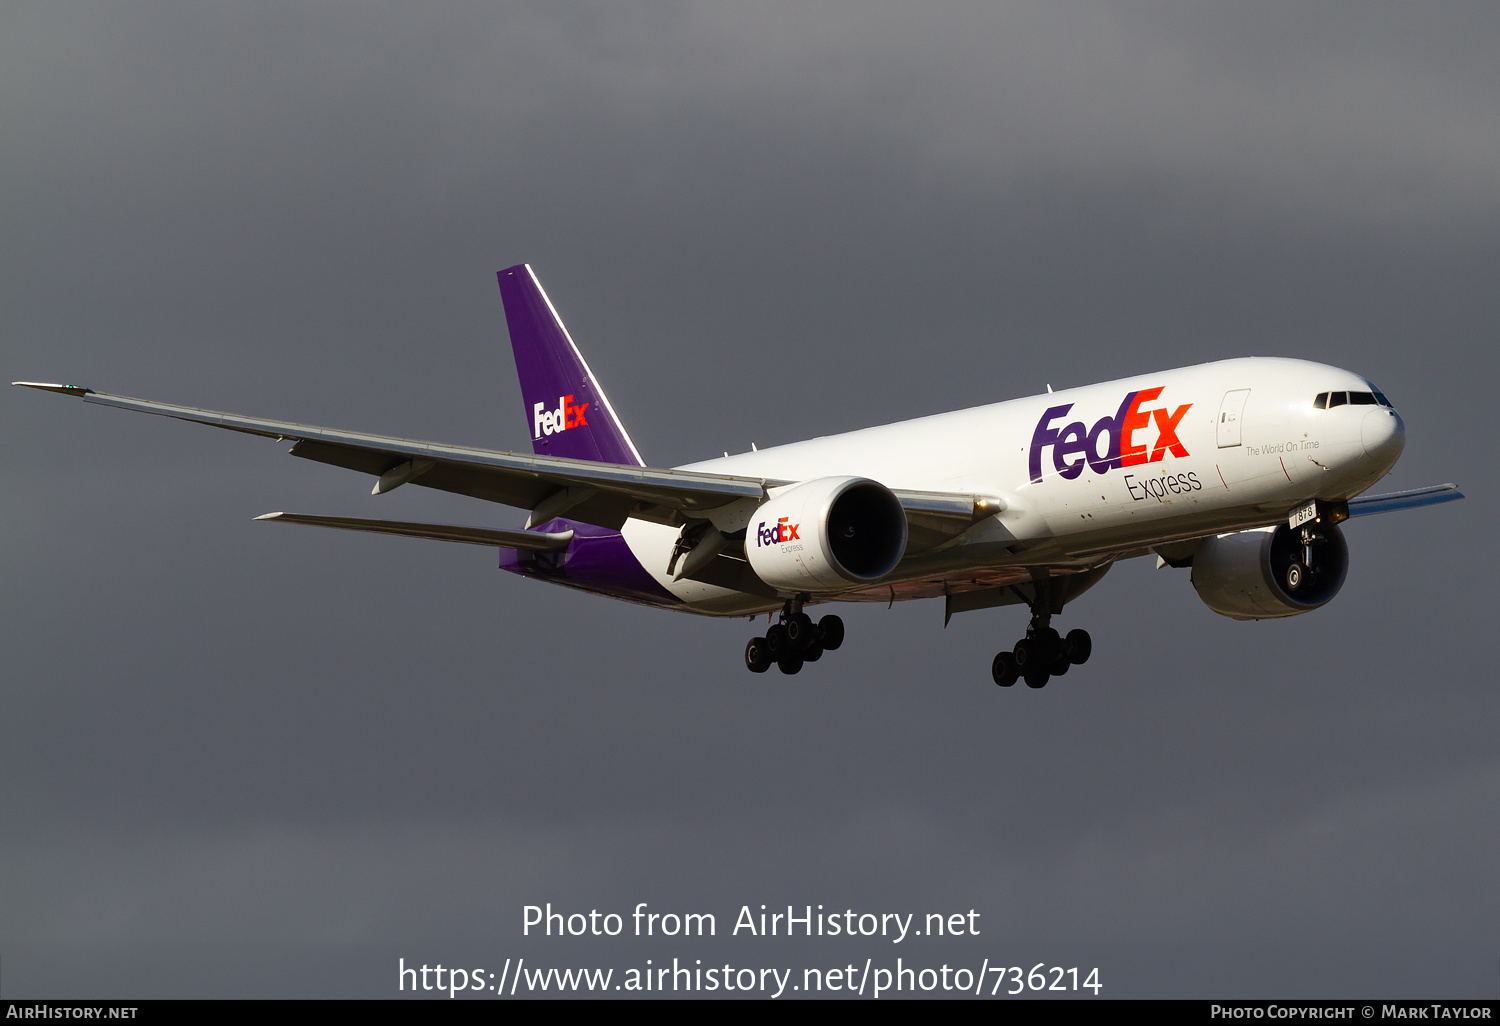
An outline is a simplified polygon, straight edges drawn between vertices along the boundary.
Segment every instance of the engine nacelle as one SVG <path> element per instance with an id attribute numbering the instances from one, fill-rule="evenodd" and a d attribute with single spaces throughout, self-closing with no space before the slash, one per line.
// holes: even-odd
<path id="1" fill-rule="evenodd" d="M 767 584 L 783 592 L 827 593 L 845 591 L 881 578 L 892 571 L 903 557 L 908 536 L 905 511 L 891 490 L 872 480 L 850 477 L 815 479 L 792 487 L 771 498 L 757 510 L 747 528 L 744 548 L 753 571 Z"/>
<path id="2" fill-rule="evenodd" d="M 1283 524 L 1276 527 L 1248 531 L 1203 539 L 1192 556 L 1192 582 L 1203 602 L 1219 614 L 1241 620 L 1289 617 L 1317 609 L 1332 599 L 1342 587 L 1348 570 L 1348 548 L 1336 524 L 1317 528 L 1324 540 L 1313 547 L 1313 565 L 1294 592 L 1287 585 L 1287 572 L 1293 562 L 1302 563 L 1303 549 L 1300 533 Z"/>

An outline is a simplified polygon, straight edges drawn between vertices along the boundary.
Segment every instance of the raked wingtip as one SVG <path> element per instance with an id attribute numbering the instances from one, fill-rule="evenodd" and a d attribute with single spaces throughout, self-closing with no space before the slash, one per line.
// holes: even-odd
<path id="1" fill-rule="evenodd" d="M 65 394 L 79 396 L 91 394 L 94 390 L 81 386 L 63 384 L 20 381 L 12 381 L 13 386 L 25 387 Z"/>

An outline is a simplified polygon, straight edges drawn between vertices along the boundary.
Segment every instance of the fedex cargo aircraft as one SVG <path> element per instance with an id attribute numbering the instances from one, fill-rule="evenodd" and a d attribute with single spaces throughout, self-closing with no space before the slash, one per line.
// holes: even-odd
<path id="1" fill-rule="evenodd" d="M 767 628 L 744 649 L 747 669 L 794 674 L 844 643 L 844 622 L 834 613 L 814 621 L 805 609 L 819 603 L 943 599 L 946 615 L 1017 603 L 1031 612 L 1024 638 L 992 660 L 994 683 L 1038 688 L 1089 658 L 1091 639 L 1082 628 L 1061 634 L 1050 621 L 1123 559 L 1154 554 L 1160 566 L 1191 568 L 1191 584 L 1212 611 L 1241 620 L 1304 614 L 1332 600 L 1344 582 L 1350 555 L 1339 524 L 1350 518 L 1463 498 L 1452 484 L 1371 497 L 1361 495 L 1390 471 L 1404 448 L 1404 421 L 1375 384 L 1349 371 L 1293 359 L 1237 359 L 1160 372 L 897 423 L 666 469 L 648 467 L 529 266 L 517 265 L 497 274 L 534 450 L 525 454 L 328 429 L 116 396 L 73 385 L 15 382 L 104 404 L 292 442 L 292 455 L 371 475 L 376 496 L 411 483 L 531 511 L 522 529 L 496 529 L 275 512 L 258 519 L 485 545 L 498 549 L 501 570 L 661 608 L 717 616 L 766 616 Z"/>

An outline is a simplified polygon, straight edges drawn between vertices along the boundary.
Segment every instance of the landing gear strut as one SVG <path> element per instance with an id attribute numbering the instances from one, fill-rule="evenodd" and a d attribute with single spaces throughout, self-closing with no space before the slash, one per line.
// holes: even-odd
<path id="1" fill-rule="evenodd" d="M 1317 568 L 1314 562 L 1314 548 L 1324 543 L 1328 537 L 1316 530 L 1312 523 L 1301 526 L 1300 535 L 1303 550 L 1301 561 L 1293 560 L 1287 568 L 1284 577 L 1284 582 L 1288 592 L 1294 594 L 1304 587 L 1317 572 Z"/>
<path id="2" fill-rule="evenodd" d="M 1076 628 L 1064 636 L 1050 626 L 1051 612 L 1050 595 L 1046 580 L 1036 582 L 1036 597 L 1030 604 L 1032 614 L 1025 636 L 1011 650 L 998 652 L 992 663 L 992 679 L 1000 687 L 1011 687 L 1020 678 L 1033 689 L 1045 687 L 1051 677 L 1064 675 L 1071 666 L 1084 664 L 1091 654 L 1092 644 L 1088 631 Z"/>
<path id="3" fill-rule="evenodd" d="M 765 673 L 774 662 L 784 674 L 797 674 L 805 663 L 819 660 L 824 652 L 838 649 L 843 643 L 845 631 L 842 619 L 834 614 L 825 615 L 815 623 L 801 608 L 808 595 L 797 595 L 787 601 L 777 623 L 771 626 L 764 637 L 751 638 L 746 647 L 745 660 L 746 668 L 755 673 Z"/>

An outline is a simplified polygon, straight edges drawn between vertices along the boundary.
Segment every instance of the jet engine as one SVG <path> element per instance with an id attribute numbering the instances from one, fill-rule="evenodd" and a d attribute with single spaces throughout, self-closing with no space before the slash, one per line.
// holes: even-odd
<path id="1" fill-rule="evenodd" d="M 1203 602 L 1219 614 L 1240 620 L 1281 618 L 1308 612 L 1329 602 L 1340 591 L 1348 569 L 1348 548 L 1336 524 L 1294 530 L 1284 523 L 1275 527 L 1204 538 L 1192 556 L 1192 582 Z"/>
<path id="2" fill-rule="evenodd" d="M 907 520 L 900 502 L 890 490 L 873 480 L 851 477 L 831 477 L 807 481 L 776 494 L 757 510 L 747 528 L 744 548 L 751 567 L 764 582 L 782 592 L 834 593 L 872 582 L 891 572 L 902 558 L 907 543 Z"/>

